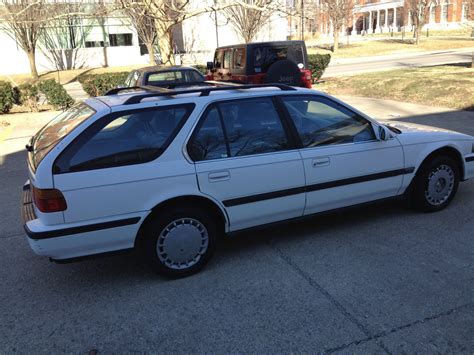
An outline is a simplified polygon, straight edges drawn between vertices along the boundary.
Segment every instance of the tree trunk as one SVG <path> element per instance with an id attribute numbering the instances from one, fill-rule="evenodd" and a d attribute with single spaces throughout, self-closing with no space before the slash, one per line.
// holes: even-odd
<path id="1" fill-rule="evenodd" d="M 38 74 L 36 66 L 35 55 L 35 51 L 33 50 L 29 51 L 27 51 L 27 55 L 29 60 L 30 68 L 31 75 L 34 81 L 37 81 L 39 77 Z"/>
<path id="2" fill-rule="evenodd" d="M 335 27 L 333 37 L 334 35 L 333 52 L 336 53 L 339 47 L 339 29 L 336 29 Z"/>
<path id="3" fill-rule="evenodd" d="M 172 31 L 170 28 L 170 30 L 163 34 L 159 33 L 158 36 L 158 42 L 160 50 L 161 55 L 161 59 L 163 63 L 163 64 L 174 65 L 175 63 L 175 58 L 173 48 L 173 40 Z"/>
<path id="4" fill-rule="evenodd" d="M 152 65 L 156 65 L 155 51 L 154 44 L 155 43 L 146 43 L 147 51 L 148 49 L 149 59 L 149 64 Z"/>
<path id="5" fill-rule="evenodd" d="M 420 26 L 418 25 L 416 25 L 415 30 L 415 44 L 417 45 L 419 44 L 420 32 Z"/>

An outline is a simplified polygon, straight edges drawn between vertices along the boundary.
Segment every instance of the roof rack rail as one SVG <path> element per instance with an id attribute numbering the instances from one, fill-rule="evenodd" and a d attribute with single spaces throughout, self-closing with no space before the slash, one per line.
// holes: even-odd
<path id="1" fill-rule="evenodd" d="M 133 86 L 131 87 L 124 87 L 114 88 L 107 91 L 104 95 L 105 96 L 110 96 L 115 95 L 122 91 L 135 90 L 142 90 L 152 92 L 164 92 L 168 91 L 167 89 L 159 87 L 151 86 Z"/>
<path id="2" fill-rule="evenodd" d="M 166 90 L 162 92 L 149 92 L 131 97 L 127 99 L 124 103 L 124 105 L 130 105 L 140 103 L 143 99 L 156 97 L 167 96 L 171 96 L 194 93 L 200 93 L 199 97 L 200 96 L 209 96 L 210 93 L 215 91 L 236 90 L 244 90 L 256 88 L 274 87 L 278 88 L 283 91 L 292 91 L 296 90 L 295 88 L 284 84 L 257 84 L 253 85 L 228 86 L 210 87 L 204 87 L 192 89 L 184 90 Z"/>

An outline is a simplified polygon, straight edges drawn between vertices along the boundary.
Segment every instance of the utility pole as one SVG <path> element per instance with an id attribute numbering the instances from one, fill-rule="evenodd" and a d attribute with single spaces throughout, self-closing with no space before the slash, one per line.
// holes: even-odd
<path id="1" fill-rule="evenodd" d="M 218 27 L 217 16 L 217 12 L 218 11 L 214 10 L 214 14 L 215 28 L 216 39 L 217 47 L 219 47 L 219 42 Z"/>
<path id="2" fill-rule="evenodd" d="M 304 40 L 304 0 L 301 0 L 301 31 L 301 40 Z"/>

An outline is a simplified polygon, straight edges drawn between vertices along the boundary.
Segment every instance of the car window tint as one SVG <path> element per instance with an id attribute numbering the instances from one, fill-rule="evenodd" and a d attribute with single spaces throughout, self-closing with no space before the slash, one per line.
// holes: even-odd
<path id="1" fill-rule="evenodd" d="M 223 68 L 228 69 L 230 68 L 231 64 L 232 54 L 232 50 L 230 49 L 224 51 L 224 63 Z"/>
<path id="2" fill-rule="evenodd" d="M 289 148 L 289 143 L 284 129 L 279 116 L 270 98 L 259 98 L 255 99 L 232 101 L 218 104 L 222 114 L 230 150 L 230 154 L 232 157 L 272 152 L 284 150 Z"/>
<path id="3" fill-rule="evenodd" d="M 206 114 L 191 142 L 190 149 L 190 154 L 194 160 L 198 161 L 225 158 L 228 156 L 227 152 L 227 148 L 219 114 L 218 110 L 215 107 L 210 110 Z"/>
<path id="4" fill-rule="evenodd" d="M 234 50 L 234 61 L 233 68 L 240 69 L 245 68 L 245 48 L 238 48 Z"/>
<path id="5" fill-rule="evenodd" d="M 193 70 L 188 70 L 184 73 L 186 73 L 185 78 L 186 78 L 186 82 L 200 82 L 204 80 L 204 79 L 201 74 Z"/>
<path id="6" fill-rule="evenodd" d="M 221 50 L 219 50 L 215 52 L 214 61 L 214 68 L 219 69 L 222 67 L 222 59 L 223 51 Z"/>
<path id="7" fill-rule="evenodd" d="M 164 151 L 174 137 L 186 118 L 192 110 L 193 105 L 183 105 L 166 108 L 156 108 L 129 112 L 125 114 L 114 114 L 112 119 L 104 119 L 98 127 L 94 127 L 94 132 L 90 135 L 85 135 L 78 140 L 77 144 L 73 144 L 71 149 L 67 150 L 64 156 L 59 159 L 57 163 L 58 172 L 70 172 L 104 168 L 141 163 L 155 159 Z"/>
<path id="8" fill-rule="evenodd" d="M 322 145 L 350 143 L 368 141 L 375 139 L 374 131 L 370 122 L 353 112 L 339 104 L 329 99 L 322 97 L 286 97 L 282 99 L 298 132 L 304 147 L 313 147 Z"/>
<path id="9" fill-rule="evenodd" d="M 288 47 L 274 47 L 263 46 L 259 47 L 254 47 L 253 51 L 254 67 L 255 72 L 266 72 L 272 64 L 279 60 L 284 60 L 288 58 Z"/>
<path id="10" fill-rule="evenodd" d="M 148 78 L 148 83 L 150 84 L 157 83 L 170 82 L 174 82 L 183 80 L 183 75 L 182 71 L 170 71 L 166 72 L 162 72 L 150 74 Z"/>

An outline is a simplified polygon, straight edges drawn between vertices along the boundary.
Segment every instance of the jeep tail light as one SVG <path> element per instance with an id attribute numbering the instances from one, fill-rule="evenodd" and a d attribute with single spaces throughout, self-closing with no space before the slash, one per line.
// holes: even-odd
<path id="1" fill-rule="evenodd" d="M 61 191 L 56 189 L 40 189 L 33 187 L 33 201 L 38 210 L 44 213 L 58 212 L 63 211 L 67 209 L 67 205 L 64 197 Z"/>

